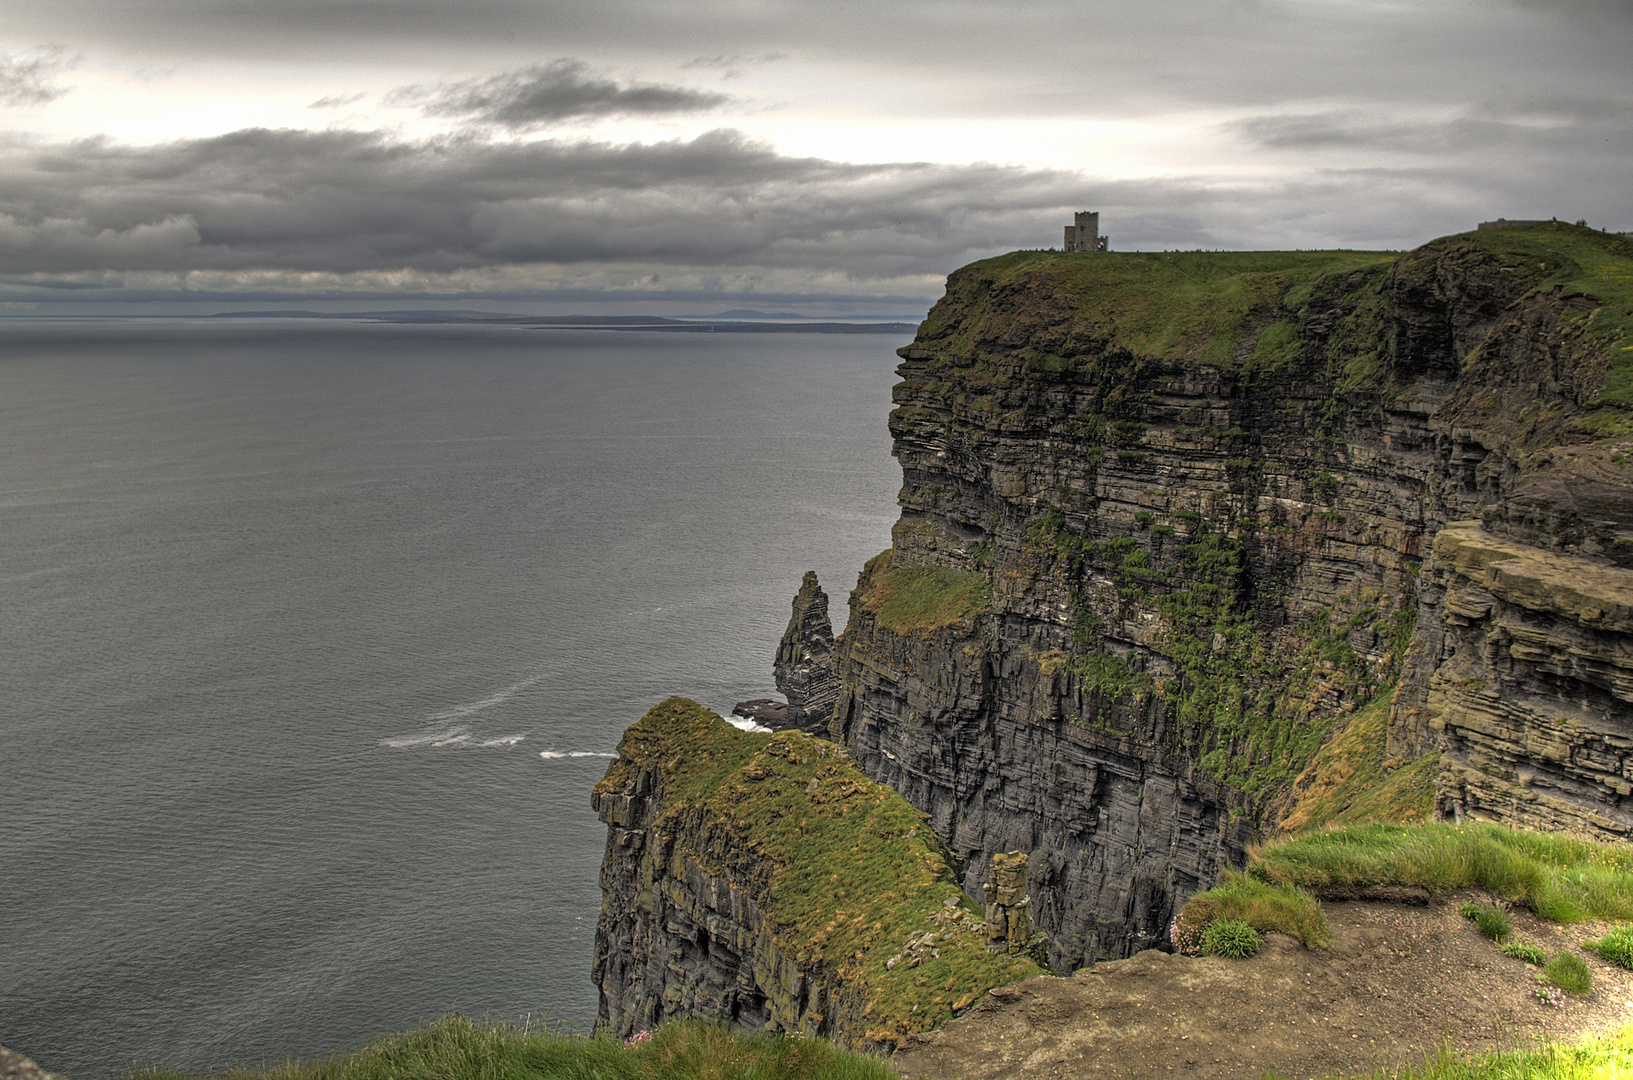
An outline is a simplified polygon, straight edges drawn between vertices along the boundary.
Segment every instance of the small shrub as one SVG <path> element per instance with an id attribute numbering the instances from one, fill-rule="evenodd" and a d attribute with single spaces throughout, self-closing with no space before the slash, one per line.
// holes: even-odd
<path id="1" fill-rule="evenodd" d="M 1469 920 L 1475 919 L 1480 909 L 1478 905 L 1476 905 L 1471 902 L 1465 902 L 1459 905 L 1459 912 L 1462 917 Z"/>
<path id="2" fill-rule="evenodd" d="M 1581 958 L 1571 953 L 1561 953 L 1546 965 L 1545 972 L 1550 982 L 1566 992 L 1575 996 L 1586 995 L 1592 988 L 1592 976 L 1585 963 Z"/>
<path id="3" fill-rule="evenodd" d="M 1202 943 L 1204 952 L 1233 959 L 1244 959 L 1257 954 L 1261 943 L 1258 933 L 1248 923 L 1235 919 L 1221 919 L 1209 924 L 1203 934 Z"/>
<path id="4" fill-rule="evenodd" d="M 1633 970 L 1633 926 L 1624 925 L 1613 928 L 1602 938 L 1584 943 L 1584 947 L 1610 962 L 1624 968 Z"/>
<path id="5" fill-rule="evenodd" d="M 1541 967 L 1546 965 L 1546 955 L 1541 948 L 1533 944 L 1521 942 L 1511 942 L 1500 945 L 1500 950 L 1505 956 L 1520 959 L 1529 964 Z"/>

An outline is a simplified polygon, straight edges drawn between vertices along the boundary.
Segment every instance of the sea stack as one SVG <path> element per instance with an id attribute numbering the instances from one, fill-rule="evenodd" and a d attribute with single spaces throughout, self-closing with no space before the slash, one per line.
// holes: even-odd
<path id="1" fill-rule="evenodd" d="M 814 571 L 807 571 L 792 604 L 792 615 L 778 648 L 774 671 L 775 684 L 788 701 L 787 725 L 826 737 L 839 687 L 832 658 L 834 637 L 828 611 L 828 597 L 821 587 Z"/>

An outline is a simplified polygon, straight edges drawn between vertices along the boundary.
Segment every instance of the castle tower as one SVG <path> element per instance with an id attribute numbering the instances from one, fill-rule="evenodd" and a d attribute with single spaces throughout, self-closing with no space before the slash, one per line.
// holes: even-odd
<path id="1" fill-rule="evenodd" d="M 1094 212 L 1075 212 L 1075 224 L 1065 227 L 1064 250 L 1068 252 L 1107 252 L 1109 237 L 1098 235 L 1098 211 Z"/>

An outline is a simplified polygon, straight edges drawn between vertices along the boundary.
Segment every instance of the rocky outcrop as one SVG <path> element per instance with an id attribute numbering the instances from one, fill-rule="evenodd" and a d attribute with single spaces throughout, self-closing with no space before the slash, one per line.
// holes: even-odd
<path id="1" fill-rule="evenodd" d="M 1633 733 L 1627 694 L 1628 631 L 1618 622 L 1633 542 L 1633 372 L 1624 373 L 1633 245 L 1566 225 L 1450 237 L 1405 256 L 1304 253 L 1079 256 L 1024 252 L 961 269 L 903 357 L 890 425 L 905 481 L 891 550 L 864 570 L 833 657 L 840 686 L 829 729 L 867 772 L 919 807 L 964 866 L 964 889 L 978 895 L 996 852 L 1028 852 L 1032 921 L 1049 935 L 1051 965 L 1064 970 L 1159 943 L 1174 909 L 1275 822 L 1291 780 L 1353 710 L 1400 685 L 1389 725 L 1391 768 L 1445 745 L 1440 800 L 1446 811 L 1618 834 L 1633 822 L 1624 755 Z"/>
<path id="2" fill-rule="evenodd" d="M 674 697 L 656 706 L 626 732 L 615 760 L 593 794 L 593 805 L 608 828 L 593 974 L 600 991 L 599 1025 L 625 1037 L 674 1016 L 702 1016 L 757 1029 L 825 1036 L 855 1046 L 892 1046 L 905 1035 L 937 1025 L 989 988 L 1039 971 L 1027 958 L 990 955 L 980 915 L 958 888 L 944 849 L 918 813 L 895 793 L 866 779 L 838 746 L 793 730 L 773 735 L 744 733 L 695 703 Z"/>
<path id="3" fill-rule="evenodd" d="M 821 588 L 816 574 L 808 570 L 793 601 L 791 618 L 777 651 L 774 667 L 776 688 L 788 698 L 786 724 L 825 735 L 839 688 L 833 665 L 834 634 L 828 612 L 828 597 Z"/>
<path id="4" fill-rule="evenodd" d="M 1438 663 L 1429 676 L 1426 714 L 1444 742 L 1439 790 L 1442 809 L 1449 816 L 1501 821 L 1542 829 L 1624 836 L 1633 830 L 1633 638 L 1633 571 L 1578 556 L 1563 555 L 1493 535 L 1475 521 L 1444 528 L 1435 538 L 1432 585 L 1439 600 Z"/>
<path id="5" fill-rule="evenodd" d="M 983 889 L 986 911 L 986 923 L 989 948 L 992 952 L 1018 955 L 1027 952 L 1036 944 L 1028 911 L 1031 902 L 1026 894 L 1028 855 L 1023 852 L 994 854 L 991 875 Z"/>
<path id="6" fill-rule="evenodd" d="M 57 1074 L 46 1072 L 29 1059 L 21 1054 L 0 1047 L 0 1080 L 64 1080 Z"/>

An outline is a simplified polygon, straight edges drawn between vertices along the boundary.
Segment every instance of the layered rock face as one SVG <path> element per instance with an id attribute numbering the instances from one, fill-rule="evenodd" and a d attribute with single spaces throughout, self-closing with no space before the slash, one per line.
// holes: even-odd
<path id="1" fill-rule="evenodd" d="M 1050 962 L 1062 970 L 1160 942 L 1174 909 L 1273 824 L 1289 782 L 1350 710 L 1399 685 L 1389 736 L 1395 765 L 1440 751 L 1442 812 L 1617 835 L 1633 825 L 1629 599 L 1633 594 L 1633 372 L 1622 371 L 1633 304 L 1633 247 L 1584 229 L 1561 227 L 1450 237 L 1402 257 L 1348 253 L 1013 255 L 961 269 L 903 357 L 890 426 L 905 479 L 892 549 L 863 571 L 833 663 L 839 689 L 829 728 L 871 776 L 906 795 L 965 864 L 964 888 L 978 896 L 995 852 L 1029 852 L 1032 921 L 1050 935 Z"/>
<path id="2" fill-rule="evenodd" d="M 777 688 L 787 698 L 786 725 L 825 735 L 839 688 L 832 657 L 834 638 L 828 610 L 828 597 L 821 588 L 815 572 L 807 571 L 793 603 L 791 619 L 779 645 L 774 664 L 774 677 Z"/>
<path id="3" fill-rule="evenodd" d="M 895 793 L 865 779 L 839 747 L 795 730 L 772 735 L 743 733 L 691 701 L 673 698 L 655 707 L 627 731 L 617 758 L 595 790 L 592 803 L 608 828 L 593 974 L 600 991 L 599 1024 L 624 1037 L 674 1016 L 703 1016 L 757 1029 L 825 1036 L 855 1046 L 892 1046 L 905 1035 L 935 1026 L 989 988 L 1039 971 L 1028 958 L 989 954 L 982 919 L 956 884 L 944 850 L 919 814 Z"/>

